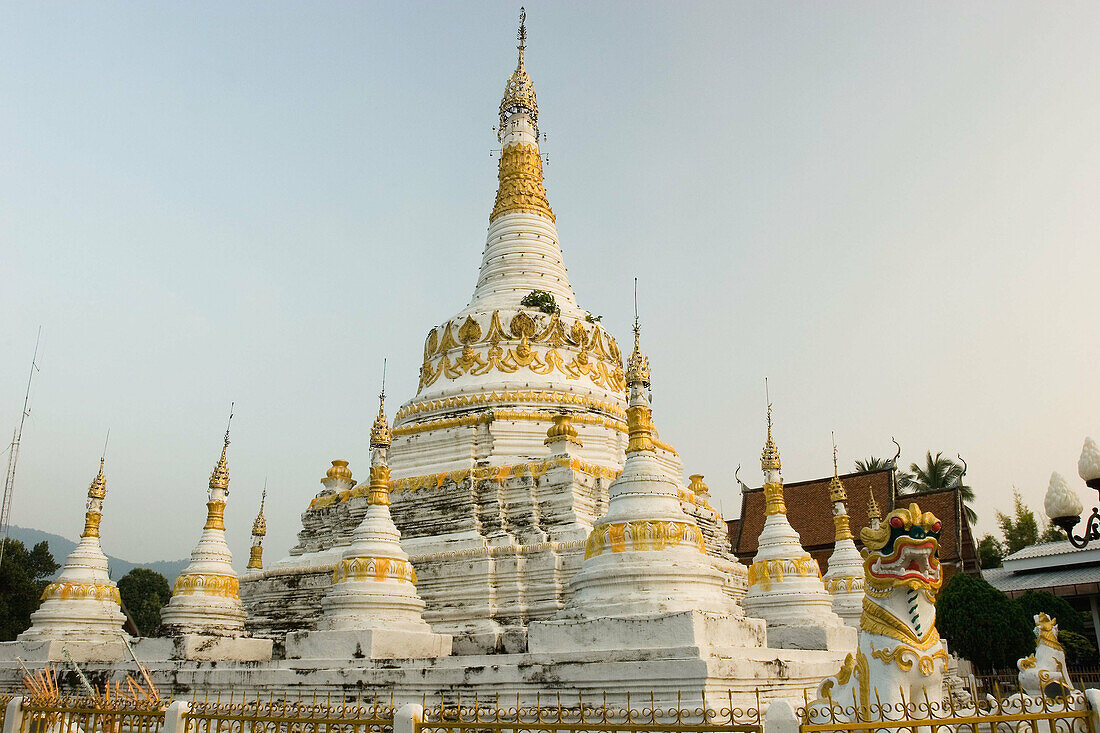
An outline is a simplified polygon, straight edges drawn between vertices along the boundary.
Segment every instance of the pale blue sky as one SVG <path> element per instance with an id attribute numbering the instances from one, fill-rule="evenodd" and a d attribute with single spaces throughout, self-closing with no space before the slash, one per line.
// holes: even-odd
<path id="1" fill-rule="evenodd" d="M 633 276 L 640 277 L 644 341 L 653 363 L 656 423 L 692 472 L 703 472 L 729 517 L 738 514 L 733 468 L 755 485 L 763 436 L 763 376 L 769 375 L 787 481 L 824 476 L 831 470 L 830 430 L 836 429 L 844 469 L 866 454 L 891 456 L 896 435 L 909 462 L 929 448 L 967 457 L 983 531 L 992 528 L 994 507 L 1008 508 L 1013 483 L 1038 511 L 1051 469 L 1061 471 L 1090 503 L 1074 467 L 1085 434 L 1100 436 L 1100 245 L 1100 4 L 1083 2 L 875 3 L 528 3 L 528 66 L 536 85 L 548 155 L 547 186 L 578 301 L 627 341 Z M 112 429 L 103 543 L 108 552 L 136 560 L 183 558 L 197 540 L 229 402 L 236 400 L 227 526 L 241 567 L 264 478 L 269 477 L 267 561 L 283 556 L 331 458 L 345 457 L 363 474 L 383 355 L 389 358 L 390 413 L 415 392 L 423 335 L 465 305 L 473 289 L 495 187 L 492 124 L 514 57 L 517 4 L 179 3 L 5 3 L 0 17 L 0 427 L 16 424 L 36 327 L 44 325 L 41 366 L 25 436 L 12 522 L 76 537 L 105 431 Z"/>

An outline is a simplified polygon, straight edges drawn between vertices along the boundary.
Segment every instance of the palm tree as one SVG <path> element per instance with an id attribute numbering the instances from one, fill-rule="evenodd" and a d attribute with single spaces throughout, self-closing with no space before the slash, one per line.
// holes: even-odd
<path id="1" fill-rule="evenodd" d="M 977 515 L 969 505 L 974 501 L 975 497 L 972 488 L 962 483 L 964 472 L 963 466 L 950 458 L 943 457 L 939 451 L 934 458 L 929 450 L 926 455 L 926 462 L 923 467 L 915 463 L 910 465 L 911 477 L 907 485 L 913 493 L 922 493 L 957 487 L 968 520 L 972 526 L 977 520 Z"/>
<path id="2" fill-rule="evenodd" d="M 886 469 L 893 468 L 893 463 L 890 459 L 886 459 L 872 456 L 864 460 L 857 460 L 855 463 L 856 470 L 862 472 L 868 472 Z"/>

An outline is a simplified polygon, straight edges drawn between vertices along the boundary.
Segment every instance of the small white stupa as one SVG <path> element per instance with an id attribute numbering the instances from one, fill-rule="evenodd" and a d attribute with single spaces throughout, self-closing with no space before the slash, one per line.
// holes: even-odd
<path id="1" fill-rule="evenodd" d="M 378 414 L 371 430 L 370 445 L 372 451 L 367 509 L 353 536 L 352 543 L 334 567 L 332 585 L 322 602 L 323 612 L 316 631 L 292 632 L 286 637 L 286 656 L 290 659 L 397 659 L 442 657 L 451 654 L 452 636 L 434 633 L 421 616 L 425 605 L 415 590 L 416 573 L 400 543 L 400 534 L 391 517 L 389 493 L 392 485 L 386 456 L 393 435 L 384 413 L 384 388 Z"/>
<path id="2" fill-rule="evenodd" d="M 763 646 L 765 635 L 761 622 L 747 619 L 723 589 L 724 579 L 705 552 L 702 529 L 682 510 L 678 485 L 660 464 L 653 442 L 654 430 L 646 392 L 650 385 L 648 358 L 639 350 L 639 326 L 635 325 L 635 346 L 627 364 L 626 379 L 629 386 L 628 430 L 629 440 L 623 472 L 610 486 L 608 511 L 596 523 L 587 540 L 583 565 L 570 582 L 573 594 L 557 620 L 532 622 L 529 627 L 529 650 L 533 653 L 612 650 L 621 651 L 682 647 L 696 647 L 704 656 L 717 647 Z M 559 437 L 568 435 L 567 420 L 557 420 L 548 440 L 554 451 Z"/>
<path id="3" fill-rule="evenodd" d="M 832 610 L 832 598 L 823 583 L 818 564 L 803 548 L 798 534 L 789 523 L 786 513 L 779 451 L 772 437 L 771 403 L 768 404 L 767 437 L 760 464 L 765 477 L 764 487 L 766 519 L 759 538 L 759 549 L 749 570 L 747 591 L 744 601 L 745 613 L 766 620 L 768 629 L 768 642 L 771 647 L 801 649 L 855 650 L 857 631 L 849 626 Z"/>
<path id="4" fill-rule="evenodd" d="M 833 505 L 833 520 L 835 528 L 835 539 L 834 550 L 828 562 L 828 568 L 823 578 L 825 587 L 832 595 L 834 612 L 853 628 L 859 629 L 864 595 L 864 571 L 862 557 L 855 545 L 846 508 L 847 495 L 837 469 L 837 449 L 834 441 L 833 455 L 834 476 L 830 483 L 830 500 Z"/>
<path id="5" fill-rule="evenodd" d="M 232 566 L 232 555 L 225 538 L 224 512 L 229 494 L 229 473 L 227 462 L 229 431 L 227 427 L 221 456 L 210 477 L 206 520 L 202 534 L 191 556 L 190 563 L 175 581 L 171 598 L 161 613 L 161 633 L 174 641 L 173 657 L 200 660 L 224 660 L 257 661 L 271 659 L 272 640 L 246 638 L 245 625 L 246 615 L 239 597 L 238 577 Z M 158 657 L 160 638 L 142 641 L 153 658 Z"/>
<path id="6" fill-rule="evenodd" d="M 84 529 L 78 544 L 66 559 L 60 575 L 44 589 L 41 606 L 31 616 L 31 627 L 18 636 L 17 641 L 1 645 L 0 658 L 12 659 L 16 657 L 46 661 L 60 661 L 64 659 L 63 648 L 76 661 L 117 661 L 126 657 L 122 627 L 127 619 L 121 610 L 119 590 L 108 574 L 108 559 L 100 546 L 100 525 L 107 486 L 104 471 L 104 462 L 101 457 L 99 472 L 89 487 Z"/>

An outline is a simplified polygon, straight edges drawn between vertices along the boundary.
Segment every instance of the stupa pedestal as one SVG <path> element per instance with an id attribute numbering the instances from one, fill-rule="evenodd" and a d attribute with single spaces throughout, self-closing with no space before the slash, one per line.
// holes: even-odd
<path id="1" fill-rule="evenodd" d="M 334 569 L 332 587 L 322 602 L 323 614 L 316 631 L 291 632 L 286 638 L 286 658 L 291 659 L 397 659 L 430 658 L 450 655 L 452 638 L 448 635 L 434 633 L 421 616 L 425 605 L 416 592 L 416 573 L 400 543 L 400 535 L 389 513 L 390 472 L 386 453 L 391 442 L 391 431 L 385 418 L 383 396 L 371 434 L 372 459 L 367 511 L 354 536 L 354 540 Z"/>

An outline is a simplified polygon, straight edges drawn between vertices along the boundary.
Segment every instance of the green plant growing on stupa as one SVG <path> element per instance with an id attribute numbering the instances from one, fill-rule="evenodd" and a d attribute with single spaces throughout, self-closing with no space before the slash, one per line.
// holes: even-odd
<path id="1" fill-rule="evenodd" d="M 542 290 L 537 289 L 532 291 L 519 302 L 523 306 L 537 309 L 544 313 L 551 314 L 561 312 L 552 293 Z"/>

